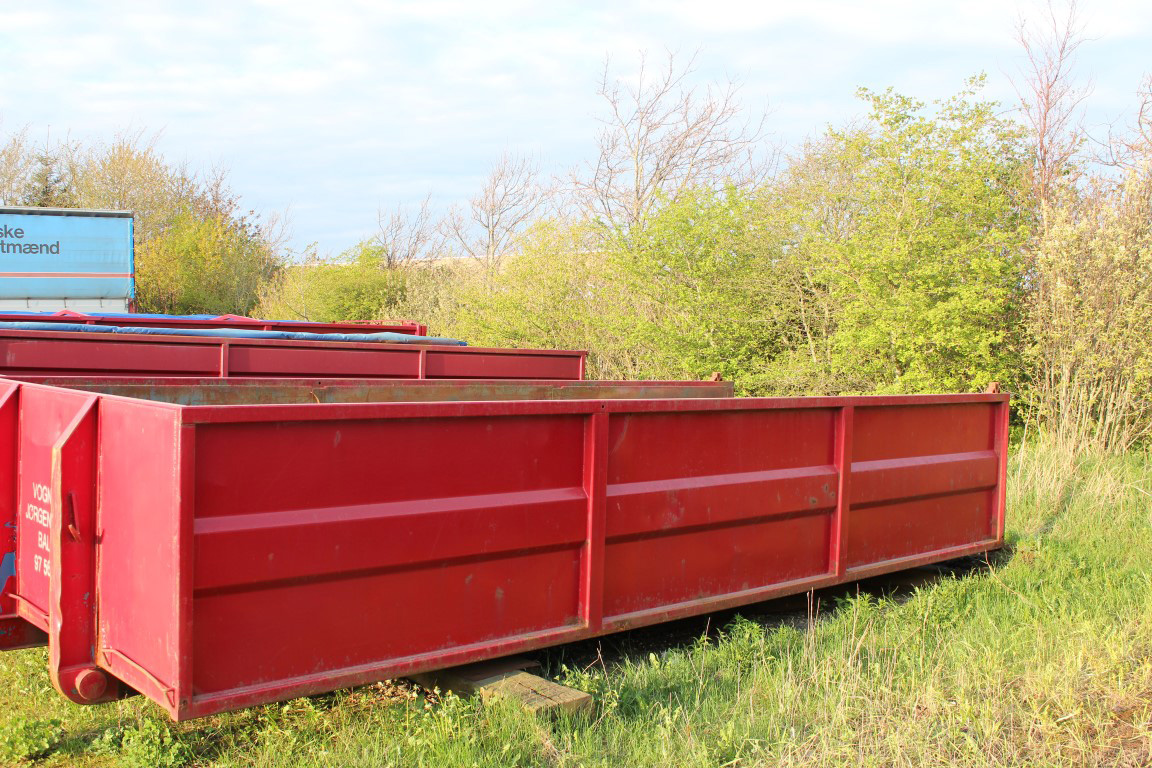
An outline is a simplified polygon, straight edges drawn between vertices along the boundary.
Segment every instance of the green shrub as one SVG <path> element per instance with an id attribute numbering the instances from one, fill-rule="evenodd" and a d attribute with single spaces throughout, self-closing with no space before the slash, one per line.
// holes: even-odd
<path id="1" fill-rule="evenodd" d="M 60 737 L 62 729 L 62 721 L 55 719 L 34 719 L 17 716 L 0 724 L 0 757 L 12 760 L 18 760 L 35 758 L 48 752 Z"/>

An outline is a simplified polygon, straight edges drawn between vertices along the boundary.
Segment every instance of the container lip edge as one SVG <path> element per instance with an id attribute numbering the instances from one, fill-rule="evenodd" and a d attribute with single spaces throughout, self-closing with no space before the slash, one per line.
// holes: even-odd
<path id="1" fill-rule="evenodd" d="M 208 405 L 181 405 L 184 423 L 255 423 L 273 421 L 303 421 L 361 419 L 417 418 L 587 415 L 598 412 L 634 414 L 647 413 L 706 412 L 832 409 L 847 407 L 866 408 L 871 406 L 995 405 L 1008 403 L 1008 394 L 961 393 L 940 395 L 868 395 L 837 397 L 746 398 L 736 397 L 708 398 L 582 399 L 554 400 L 454 401 L 354 403 L 315 403 Z"/>

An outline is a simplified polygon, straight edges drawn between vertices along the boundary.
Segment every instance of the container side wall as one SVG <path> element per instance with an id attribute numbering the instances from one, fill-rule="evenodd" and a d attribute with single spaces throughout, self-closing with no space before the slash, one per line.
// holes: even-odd
<path id="1" fill-rule="evenodd" d="M 52 497 L 52 449 L 91 397 L 83 393 L 45 387 L 23 386 L 20 393 L 19 461 L 16 481 L 17 517 L 16 583 L 23 615 L 42 629 L 47 629 L 48 591 L 52 557 L 50 538 L 54 501 Z"/>
<path id="2" fill-rule="evenodd" d="M 419 374 L 419 350 L 415 348 L 407 349 L 365 349 L 349 348 L 337 350 L 323 347 L 306 347 L 300 348 L 231 344 L 228 351 L 228 371 L 230 376 L 297 376 L 303 373 L 312 376 L 364 377 L 377 378 L 417 378 Z"/>
<path id="3" fill-rule="evenodd" d="M 98 500 L 97 586 L 99 603 L 99 664 L 172 712 L 176 703 L 181 655 L 180 572 L 181 567 L 179 514 L 181 501 L 178 409 L 105 397 L 100 404 L 100 490 Z"/>
<path id="4" fill-rule="evenodd" d="M 433 402 L 456 401 L 687 398 L 720 398 L 732 396 L 732 384 L 728 382 L 692 381 L 676 382 L 618 382 L 539 380 L 423 380 L 256 378 L 149 378 L 64 376 L 60 377 L 21 377 L 21 380 L 65 388 L 187 405 L 389 402 Z"/>
<path id="5" fill-rule="evenodd" d="M 167 344 L 160 342 L 133 342 L 98 338 L 74 339 L 55 337 L 24 336 L 0 336 L 0 371 L 6 375 L 37 374 L 60 375 L 98 374 L 163 375 L 212 375 L 219 371 L 220 353 L 216 344 Z"/>
<path id="6" fill-rule="evenodd" d="M 836 502 L 837 471 L 833 465 L 834 409 L 768 409 L 746 411 L 612 414 L 609 444 L 605 573 L 605 622 L 620 627 L 659 611 L 820 576 L 828 572 L 830 521 Z"/>
<path id="7" fill-rule="evenodd" d="M 582 476 L 585 418 L 581 413 L 497 418 L 359 419 L 294 423 L 197 425 L 193 675 L 195 696 L 216 698 L 218 708 L 231 691 L 306 679 L 468 647 L 488 647 L 578 626 L 580 557 L 587 505 Z"/>
<path id="8" fill-rule="evenodd" d="M 852 461 L 851 507 L 846 520 L 846 563 L 849 576 L 858 575 L 858 570 L 931 553 L 944 553 L 997 539 L 996 516 L 1003 467 L 999 453 L 1005 449 L 998 441 L 1000 406 L 997 402 L 960 404 L 856 407 Z"/>
<path id="9" fill-rule="evenodd" d="M 583 352 L 559 350 L 529 351 L 452 346 L 445 347 L 292 340 L 245 340 L 197 337 L 92 334 L 49 331 L 0 330 L 0 376 L 51 375 L 209 376 L 318 377 L 404 379 L 427 378 L 481 378 L 579 380 L 582 375 Z"/>
<path id="10" fill-rule="evenodd" d="M 582 380 L 584 353 L 574 353 L 566 355 L 546 354 L 533 355 L 529 350 L 520 351 L 515 355 L 494 352 L 486 354 L 460 355 L 430 347 L 426 352 L 425 373 L 426 378 L 492 378 Z"/>
<path id="11" fill-rule="evenodd" d="M 46 640 L 43 630 L 34 626 L 18 615 L 17 554 L 17 532 L 22 518 L 17 507 L 17 493 L 19 466 L 19 419 L 20 385 L 10 381 L 0 381 L 0 525 L 0 637 L 0 650 L 8 650 L 45 644 Z"/>
<path id="12" fill-rule="evenodd" d="M 17 503 L 16 494 L 18 466 L 19 383 L 0 380 L 0 526 L 0 616 L 6 617 L 15 614 L 16 604 L 13 596 L 16 586 L 15 572 L 16 566 L 16 555 Z"/>

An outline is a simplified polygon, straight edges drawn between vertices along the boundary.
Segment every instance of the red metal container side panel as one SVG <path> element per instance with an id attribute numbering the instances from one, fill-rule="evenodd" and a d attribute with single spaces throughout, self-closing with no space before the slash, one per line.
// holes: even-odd
<path id="1" fill-rule="evenodd" d="M 181 719 L 494 656 L 749 602 L 998 546 L 1002 526 L 1006 396 L 752 400 L 531 401 L 181 407 L 102 396 L 45 388 L 25 386 L 21 392 L 21 421 L 36 424 L 41 436 L 21 448 L 20 471 L 31 470 L 68 401 L 100 416 L 99 521 L 105 538 L 111 525 L 125 534 L 100 542 L 97 600 L 101 631 L 97 662 Z M 153 559 L 139 570 L 162 578 L 119 577 L 140 553 Z M 157 617 L 154 624 L 135 621 L 142 609 Z M 73 460 L 90 439 L 70 442 Z M 84 662 L 73 647 L 69 670 Z M 69 542 L 56 516 L 54 534 Z M 142 477 L 155 491 L 137 492 Z"/>
<path id="2" fill-rule="evenodd" d="M 868 399 L 839 399 L 803 406 L 797 401 L 522 402 L 324 407 L 307 409 L 312 439 L 294 439 L 302 407 L 191 409 L 187 415 L 220 444 L 197 443 L 202 455 L 220 456 L 224 445 L 248 445 L 242 455 L 255 456 L 266 427 L 281 435 L 276 446 L 342 444 L 354 424 L 363 425 L 352 458 L 373 445 L 392 445 L 385 436 L 394 427 L 411 423 L 413 440 L 429 433 L 442 434 L 440 476 L 421 475 L 417 484 L 387 491 L 386 501 L 366 503 L 365 490 L 340 490 L 342 509 L 301 507 L 300 499 L 321 493 L 320 480 L 338 468 L 315 465 L 316 479 L 308 479 L 305 458 L 285 486 L 229 501 L 222 488 L 198 490 L 197 499 L 214 498 L 213 510 L 238 505 L 229 516 L 200 511 L 197 521 L 196 686 L 192 716 L 362 681 L 507 653 L 841 582 L 849 549 L 838 544 L 843 502 L 838 489 L 851 487 L 848 467 L 854 404 Z M 555 417 L 583 416 L 583 445 L 571 438 L 566 455 L 581 453 L 565 476 L 534 486 L 528 502 L 544 501 L 506 527 L 487 522 L 490 515 L 524 503 L 524 494 L 485 490 L 499 471 L 473 453 L 454 453 L 483 435 L 505 435 L 505 424 L 531 423 L 548 424 Z M 322 603 L 325 618 L 357 610 L 359 633 L 339 634 L 322 662 L 300 650 L 297 662 L 263 658 L 255 651 L 239 663 L 217 661 L 234 644 L 221 640 L 223 627 L 241 624 L 246 640 L 290 631 L 293 624 L 281 615 L 305 599 Z M 530 428 L 506 444 L 483 443 L 517 466 L 536 466 L 521 455 L 551 457 Z M 987 416 L 985 401 L 958 398 L 952 416 L 963 422 Z M 496 602 L 512 593 L 525 600 L 525 613 L 511 623 Z M 642 496 L 665 486 L 613 521 L 613 499 Z M 659 527 L 680 515 L 700 522 L 669 534 Z M 263 470 L 234 458 L 227 464 L 251 478 Z M 244 572 L 198 567 L 216 561 L 243 564 Z M 740 495 L 740 480 L 763 484 L 757 497 Z M 373 605 L 413 620 L 389 625 Z M 954 556 L 951 549 L 915 551 L 928 560 Z M 436 610 L 457 614 L 458 621 L 443 621 L 425 603 L 439 598 Z M 682 494 L 665 463 L 688 477 Z M 733 546 L 742 558 L 747 578 L 730 564 Z M 967 447 L 963 436 L 956 445 L 944 440 L 936 446 L 942 452 Z M 395 551 L 364 543 L 395 540 L 405 545 Z M 482 432 L 455 432 L 456 423 L 479 423 Z M 298 553 L 277 564 L 280 554 L 303 551 L 315 557 L 304 565 Z M 991 548 L 997 542 L 967 542 L 965 552 Z M 900 568 L 900 560 L 870 564 L 883 571 Z M 654 417 L 650 431 L 626 420 Z M 612 450 L 632 467 L 613 469 Z M 494 536 L 487 540 L 468 525 L 481 524 Z M 260 501 L 295 510 L 296 514 L 272 511 Z M 873 400 L 899 409 L 907 399 Z M 453 602 L 462 590 L 473 600 L 466 605 Z M 246 595 L 259 582 L 263 601 Z M 659 575 L 646 581 L 639 562 Z M 259 422 L 243 426 L 226 421 L 249 418 Z M 971 435 L 970 425 L 958 424 L 958 435 Z M 724 455 L 724 440 L 740 449 Z M 536 556 L 556 556 L 521 568 Z M 382 528 L 398 516 L 404 525 Z M 642 541 L 646 546 L 610 551 Z M 709 483 L 724 490 L 710 496 Z M 735 498 L 736 510 L 721 508 Z M 217 477 L 223 466 L 202 476 Z"/>
<path id="3" fill-rule="evenodd" d="M 496 400 L 516 400 L 686 398 L 716 398 L 733 397 L 732 382 L 692 381 L 650 382 L 476 379 L 434 379 L 244 378 L 57 376 L 25 376 L 20 381 L 120 396 L 188 405 L 204 405 L 338 402 L 426 402 Z"/>
<path id="4" fill-rule="evenodd" d="M 428 347 L 425 363 L 425 377 L 430 378 L 495 378 L 579 380 L 583 378 L 584 352 L 570 352 L 519 350 L 515 355 L 510 355 L 507 351 L 474 349 L 477 354 L 461 355 Z"/>
<path id="5" fill-rule="evenodd" d="M 0 601 L 0 617 L 15 616 L 16 604 L 13 595 L 16 585 L 15 579 L 17 512 L 18 445 L 19 423 L 19 383 L 0 379 L 0 527 Z M 4 634 L 4 627 L 0 627 L 0 634 Z"/>
<path id="6" fill-rule="evenodd" d="M 997 540 L 996 516 L 1001 470 L 997 441 L 1001 408 L 998 403 L 974 403 L 875 407 L 856 407 L 852 458 L 851 507 L 846 520 L 846 564 L 848 572 L 892 561 Z"/>
<path id="7" fill-rule="evenodd" d="M 613 414 L 609 439 L 604 604 L 606 623 L 628 623 L 630 614 L 642 614 L 796 580 L 827 575 L 830 516 L 836 502 L 836 468 L 832 466 L 835 416 L 833 409 L 764 409 L 718 412 Z"/>
<path id="8" fill-rule="evenodd" d="M 52 518 L 61 500 L 53 499 L 52 480 L 52 449 L 67 428 L 92 398 L 91 394 L 34 386 L 22 386 L 20 391 L 19 476 L 16 483 L 17 505 L 17 546 L 16 569 L 17 591 L 22 599 L 21 614 L 39 628 L 47 630 L 49 572 L 53 555 L 50 540 Z"/>
<path id="9" fill-rule="evenodd" d="M 353 378 L 491 378 L 580 380 L 583 368 L 583 351 L 541 350 L 528 351 L 450 346 L 432 346 L 289 340 L 240 340 L 215 338 L 132 335 L 107 336 L 57 332 L 0 330 L 0 376 L 119 374 L 133 376 L 165 375 L 212 376 L 307 376 Z"/>
<path id="10" fill-rule="evenodd" d="M 19 473 L 19 384 L 0 380 L 0 527 L 0 614 L 0 651 L 44 644 L 45 637 L 41 629 L 36 628 L 18 615 L 17 588 L 17 530 L 23 516 L 22 511 L 17 508 L 17 488 Z"/>
<path id="11" fill-rule="evenodd" d="M 289 423 L 197 425 L 193 680 L 200 713 L 234 706 L 235 697 L 262 687 L 311 680 L 323 691 L 325 675 L 389 661 L 395 663 L 468 647 L 483 647 L 578 625 L 578 580 L 587 501 L 581 488 L 584 419 L 580 414 L 495 418 L 359 419 Z"/>
<path id="12" fill-rule="evenodd" d="M 853 461 L 868 461 L 991 449 L 998 402 L 956 403 L 919 403 L 873 407 L 865 400 L 856 407 L 853 452 Z"/>
<path id="13" fill-rule="evenodd" d="M 420 378 L 420 347 L 397 347 L 367 348 L 350 346 L 335 350 L 331 347 L 283 347 L 254 345 L 243 343 L 229 343 L 227 353 L 227 375 L 255 377 L 266 376 L 298 376 L 304 374 L 317 377 Z"/>
<path id="14" fill-rule="evenodd" d="M 75 339 L 76 335 L 54 334 L 37 336 L 35 331 L 23 336 L 0 334 L 0 374 L 12 375 L 31 374 L 45 374 L 58 375 L 127 373 L 133 375 L 191 374 L 203 376 L 218 373 L 220 360 L 218 345 L 212 343 L 191 344 L 177 343 L 167 344 L 154 338 L 150 341 L 138 342 L 97 338 Z"/>
<path id="15" fill-rule="evenodd" d="M 180 642 L 187 615 L 181 608 L 181 573 L 191 565 L 182 556 L 181 508 L 191 514 L 191 500 L 181 486 L 181 466 L 179 411 L 176 407 L 103 396 L 99 405 L 100 431 L 99 467 L 100 477 L 97 516 L 100 534 L 97 550 L 97 588 L 100 601 L 98 663 L 137 690 L 146 693 L 176 716 L 181 661 L 187 647 Z"/>

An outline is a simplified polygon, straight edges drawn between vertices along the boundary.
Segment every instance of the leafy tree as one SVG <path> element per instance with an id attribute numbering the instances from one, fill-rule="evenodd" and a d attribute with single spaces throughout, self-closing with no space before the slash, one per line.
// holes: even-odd
<path id="1" fill-rule="evenodd" d="M 72 183 L 71 170 L 68 166 L 64 153 L 42 150 L 35 155 L 30 176 L 27 181 L 20 205 L 38 207 L 75 207 L 76 198 Z"/>
<path id="2" fill-rule="evenodd" d="M 19 205 L 25 194 L 30 174 L 35 165 L 35 156 L 29 147 L 27 127 L 14 132 L 0 142 L 0 205 Z"/>
<path id="3" fill-rule="evenodd" d="M 1020 253 L 1028 237 L 1030 213 L 1023 201 L 1025 157 L 1019 128 L 998 116 L 995 104 L 976 99 L 983 78 L 976 78 L 956 97 L 937 103 L 935 114 L 924 114 L 926 104 L 894 93 L 861 92 L 873 109 L 868 125 L 830 132 L 827 141 L 810 149 L 824 156 L 807 166 L 848 166 L 837 177 L 842 185 L 819 192 L 815 212 L 797 220 L 793 248 L 835 309 L 828 337 L 829 362 L 856 391 L 961 391 L 981 388 L 990 381 L 1018 382 L 1024 338 L 1022 331 L 1023 267 Z"/>
<path id="4" fill-rule="evenodd" d="M 303 263 L 286 267 L 280 279 L 267 285 L 260 299 L 259 314 L 268 317 L 325 322 L 374 322 L 390 314 L 405 298 L 407 280 L 406 271 L 398 267 L 388 268 L 386 255 L 381 245 L 366 240 L 332 260 L 324 260 L 314 255 Z"/>
<path id="5" fill-rule="evenodd" d="M 141 311 L 180 314 L 209 313 L 251 313 L 255 306 L 259 289 L 274 276 L 279 267 L 279 260 L 266 244 L 233 219 L 221 215 L 205 216 L 186 210 L 173 216 L 162 230 L 140 245 L 137 250 L 137 303 Z"/>
<path id="6" fill-rule="evenodd" d="M 27 142 L 27 130 L 14 134 L 0 149 L 0 202 L 20 205 L 132 210 L 137 262 L 137 306 L 145 311 L 230 313 L 251 313 L 262 286 L 278 273 L 283 236 L 276 219 L 261 221 L 253 212 L 243 212 L 238 196 L 228 186 L 221 170 L 200 177 L 183 166 L 169 164 L 155 148 L 154 140 L 139 134 L 123 134 L 106 144 L 62 143 L 36 150 Z"/>
<path id="7" fill-rule="evenodd" d="M 714 372 L 738 381 L 746 392 L 763 389 L 763 365 L 781 352 L 790 299 L 782 287 L 777 244 L 767 238 L 754 196 L 733 186 L 719 191 L 702 188 L 681 191 L 676 200 L 661 206 L 635 235 L 630 246 L 612 251 L 611 271 L 623 284 L 632 330 L 630 343 L 643 352 L 652 375 L 667 378 L 703 378 Z"/>
<path id="8" fill-rule="evenodd" d="M 537 221 L 521 238 L 516 252 L 506 257 L 498 271 L 488 276 L 480 263 L 471 259 L 457 260 L 445 287 L 454 294 L 456 313 L 447 326 L 452 334 L 475 343 L 510 346 L 583 348 L 591 350 L 601 375 L 612 379 L 636 371 L 630 362 L 618 359 L 608 351 L 618 348 L 614 340 L 624 332 L 619 322 L 618 286 L 612 282 L 603 253 L 598 247 L 598 233 L 586 221 L 556 218 Z"/>

